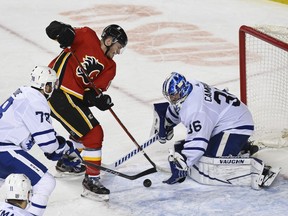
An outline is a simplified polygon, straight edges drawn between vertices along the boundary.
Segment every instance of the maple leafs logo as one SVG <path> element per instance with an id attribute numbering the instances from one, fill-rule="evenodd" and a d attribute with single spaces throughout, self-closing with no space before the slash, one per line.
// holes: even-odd
<path id="1" fill-rule="evenodd" d="M 92 82 L 104 68 L 102 64 L 98 62 L 98 60 L 93 56 L 85 56 L 85 58 L 83 58 L 83 62 L 81 62 L 81 64 L 85 71 L 84 72 L 80 66 L 77 67 L 76 72 L 77 76 L 82 78 L 83 83 L 87 85 L 89 84 L 89 81 L 87 77 L 87 75 Z"/>

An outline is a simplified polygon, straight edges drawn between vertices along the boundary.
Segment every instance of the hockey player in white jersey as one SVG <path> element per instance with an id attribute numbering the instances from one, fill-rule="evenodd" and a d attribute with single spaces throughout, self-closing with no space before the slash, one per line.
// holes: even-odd
<path id="1" fill-rule="evenodd" d="M 56 181 L 53 176 L 49 173 L 47 168 L 38 160 L 28 153 L 34 144 L 38 145 L 48 159 L 57 161 L 64 155 L 76 151 L 72 144 L 61 136 L 57 136 L 51 124 L 50 111 L 47 101 L 59 83 L 55 71 L 47 67 L 36 66 L 31 73 L 31 85 L 18 88 L 0 107 L 0 178 L 5 179 L 9 174 L 14 173 L 25 174 L 31 181 L 33 192 L 26 210 L 34 215 L 43 215 L 50 195 L 54 189 Z"/>
<path id="2" fill-rule="evenodd" d="M 5 191 L 5 203 L 0 206 L 0 215 L 11 216 L 32 216 L 34 215 L 30 213 L 25 210 L 29 202 L 29 198 L 32 192 L 32 188 L 30 179 L 25 175 L 23 174 L 15 174 L 13 173 L 8 176 L 5 180 L 5 185 L 4 183 Z"/>
<path id="3" fill-rule="evenodd" d="M 187 128 L 187 135 L 185 139 L 175 143 L 174 150 L 170 152 L 169 160 L 172 176 L 163 182 L 169 184 L 173 184 L 184 181 L 187 175 L 198 182 L 205 184 L 220 185 L 248 185 L 255 189 L 259 189 L 262 186 L 269 186 L 279 172 L 279 168 L 273 172 L 267 167 L 265 168 L 264 164 L 261 160 L 249 157 L 244 158 L 239 156 L 241 153 L 250 151 L 250 155 L 259 149 L 252 145 L 248 141 L 254 130 L 254 125 L 252 116 L 246 105 L 241 102 L 237 97 L 229 93 L 225 90 L 220 90 L 204 83 L 194 80 L 187 81 L 184 76 L 173 71 L 170 76 L 163 82 L 163 94 L 170 104 L 166 103 L 155 104 L 155 112 L 159 122 L 155 128 L 159 135 L 161 144 L 173 138 L 173 128 L 181 122 Z"/>

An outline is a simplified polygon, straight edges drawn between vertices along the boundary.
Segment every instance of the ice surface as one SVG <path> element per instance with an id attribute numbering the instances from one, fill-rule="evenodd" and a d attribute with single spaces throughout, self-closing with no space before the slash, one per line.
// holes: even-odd
<path id="1" fill-rule="evenodd" d="M 117 75 L 108 92 L 116 105 L 112 108 L 140 145 L 149 138 L 153 114 L 152 103 L 164 101 L 161 91 L 162 82 L 170 72 L 176 71 L 218 87 L 228 89 L 239 97 L 238 46 L 238 30 L 241 25 L 288 25 L 287 5 L 265 0 L 160 0 L 156 1 L 148 0 L 97 1 L 93 0 L 51 0 L 47 1 L 27 0 L 19 0 L 7 1 L 1 0 L 0 15 L 1 61 L 0 98 L 2 102 L 20 85 L 27 84 L 31 69 L 36 65 L 47 65 L 60 50 L 58 44 L 47 37 L 45 33 L 46 26 L 53 20 L 59 20 L 75 26 L 89 25 L 100 33 L 102 28 L 111 23 L 118 23 L 128 32 L 129 42 L 123 55 L 114 57 L 118 65 Z M 170 186 L 162 184 L 162 180 L 169 177 L 169 173 L 159 172 L 146 177 L 152 180 L 151 188 L 142 187 L 145 177 L 132 181 L 109 174 L 102 173 L 103 184 L 111 190 L 110 202 L 105 203 L 92 201 L 80 197 L 82 177 L 63 179 L 57 179 L 57 186 L 51 197 L 45 215 L 52 216 L 80 215 L 84 216 L 99 215 L 119 216 L 136 215 L 166 216 L 173 215 L 228 215 L 287 215 L 288 204 L 287 163 L 287 149 L 262 151 L 259 157 L 273 165 L 282 167 L 282 172 L 270 188 L 258 191 L 243 187 L 221 187 L 200 185 L 189 179 L 180 184 Z M 103 112 L 93 109 L 104 129 L 105 139 L 103 150 L 103 162 L 109 164 L 136 147 L 109 112 Z M 158 166 L 168 169 L 167 159 L 168 149 L 172 147 L 174 141 L 185 137 L 185 129 L 179 125 L 175 132 L 175 138 L 164 146 L 156 142 L 144 150 Z M 143 155 L 139 154 L 119 167 L 118 171 L 132 175 L 151 167 Z M 47 160 L 36 146 L 31 153 L 42 160 L 53 174 L 55 164 Z M 54 120 L 54 125 L 58 132 L 67 135 L 66 131 Z M 3 201 L 3 192 L 0 197 Z"/>

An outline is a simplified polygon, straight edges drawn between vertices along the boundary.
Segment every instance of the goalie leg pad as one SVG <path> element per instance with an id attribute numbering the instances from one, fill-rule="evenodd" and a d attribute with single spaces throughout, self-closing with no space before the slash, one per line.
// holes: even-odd
<path id="1" fill-rule="evenodd" d="M 203 184 L 212 185 L 251 185 L 251 167 L 249 158 L 230 158 L 232 157 L 215 158 L 207 157 L 203 156 L 198 163 L 190 167 L 188 174 L 190 177 L 199 183 Z"/>
<path id="2" fill-rule="evenodd" d="M 270 178 L 263 174 L 264 168 L 264 164 L 261 160 L 253 158 L 229 157 L 214 158 L 208 157 L 203 156 L 198 163 L 189 168 L 188 174 L 191 178 L 199 183 L 203 184 L 212 185 L 229 185 L 246 186 L 250 186 L 254 189 L 259 190 L 264 184 L 266 178 L 266 186 L 270 185 L 274 180 L 279 172 L 277 174 L 277 170 L 278 169 L 274 170 L 274 174 L 268 175 Z"/>

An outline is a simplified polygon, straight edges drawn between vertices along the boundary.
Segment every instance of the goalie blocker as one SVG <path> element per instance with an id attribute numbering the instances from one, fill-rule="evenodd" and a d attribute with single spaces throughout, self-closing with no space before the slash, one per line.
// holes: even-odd
<path id="1" fill-rule="evenodd" d="M 188 169 L 188 174 L 191 178 L 199 183 L 203 184 L 212 185 L 250 186 L 257 191 L 263 187 L 267 187 L 271 185 L 279 173 L 281 168 L 272 168 L 269 166 L 265 166 L 263 162 L 259 159 L 250 157 L 224 157 L 214 158 L 203 156 L 199 161 L 199 162 Z"/>

